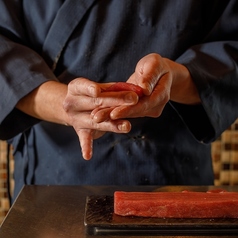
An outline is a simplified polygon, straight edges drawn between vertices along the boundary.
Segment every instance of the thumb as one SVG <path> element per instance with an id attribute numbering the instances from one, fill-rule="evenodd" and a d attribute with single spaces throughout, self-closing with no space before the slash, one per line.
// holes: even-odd
<path id="1" fill-rule="evenodd" d="M 163 67 L 163 61 L 162 57 L 158 54 L 153 53 L 148 55 L 147 55 L 140 60 L 137 64 L 135 70 L 135 71 L 129 79 L 128 82 L 134 83 L 134 84 L 138 85 L 143 88 L 144 91 L 143 91 L 145 95 L 150 95 L 157 84 L 161 76 L 165 73 Z"/>

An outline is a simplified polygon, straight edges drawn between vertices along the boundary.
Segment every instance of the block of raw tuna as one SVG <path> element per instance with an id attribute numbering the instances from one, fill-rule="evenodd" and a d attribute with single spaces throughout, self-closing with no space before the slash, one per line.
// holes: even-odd
<path id="1" fill-rule="evenodd" d="M 118 215 L 125 216 L 157 217 L 158 218 L 238 218 L 238 192 L 230 192 L 215 190 L 217 191 L 203 192 L 191 192 L 187 191 L 181 192 L 130 192 L 116 191 L 114 194 L 114 213 Z"/>

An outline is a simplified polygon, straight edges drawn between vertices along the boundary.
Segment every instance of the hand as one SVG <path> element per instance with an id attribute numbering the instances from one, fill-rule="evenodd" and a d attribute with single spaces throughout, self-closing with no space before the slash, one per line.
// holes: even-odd
<path id="1" fill-rule="evenodd" d="M 116 95 L 112 92 L 103 92 L 106 87 L 109 87 L 110 84 L 102 84 L 96 83 L 84 78 L 77 78 L 69 83 L 68 87 L 68 91 L 63 104 L 63 107 L 68 116 L 67 123 L 73 127 L 78 135 L 79 138 L 83 156 L 87 160 L 91 158 L 92 154 L 93 139 L 96 139 L 102 136 L 107 131 L 119 133 L 128 133 L 131 128 L 130 122 L 124 119 L 118 120 L 112 120 L 107 116 L 108 119 L 102 122 L 98 122 L 94 120 L 91 112 L 97 108 L 105 108 L 110 112 L 110 108 L 114 108 L 120 105 L 135 105 L 138 101 L 138 97 L 135 93 L 131 92 L 122 92 Z M 101 112 L 103 115 L 103 110 Z"/>
<path id="2" fill-rule="evenodd" d="M 149 54 L 141 59 L 136 66 L 135 71 L 128 80 L 127 82 L 132 83 L 138 85 L 143 88 L 145 96 L 141 98 L 137 104 L 133 106 L 120 106 L 111 111 L 110 116 L 113 120 L 120 118 L 124 118 L 147 117 L 159 117 L 162 112 L 164 107 L 170 98 L 170 92 L 172 81 L 171 75 L 169 74 L 169 70 L 166 64 L 161 56 L 157 54 Z"/>
<path id="3" fill-rule="evenodd" d="M 90 159 L 92 155 L 92 145 L 93 139 L 99 138 L 101 136 L 107 131 L 119 133 L 127 133 L 131 130 L 131 125 L 128 120 L 115 120 L 113 121 L 109 119 L 102 123 L 98 123 L 93 120 L 90 112 L 96 108 L 107 108 L 111 107 L 113 108 L 119 105 L 132 105 L 137 103 L 138 99 L 137 95 L 135 93 L 127 92 L 122 92 L 116 95 L 112 92 L 104 93 L 100 92 L 111 85 L 109 84 L 99 84 L 83 78 L 77 78 L 71 82 L 68 86 L 53 80 L 45 82 L 20 100 L 15 107 L 23 112 L 31 116 L 42 120 L 65 125 L 73 126 L 79 138 L 82 150 L 83 157 L 86 159 Z"/>

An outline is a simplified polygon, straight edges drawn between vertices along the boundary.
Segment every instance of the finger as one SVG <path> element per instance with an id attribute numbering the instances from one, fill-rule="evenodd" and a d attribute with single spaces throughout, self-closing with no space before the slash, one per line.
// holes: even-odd
<path id="1" fill-rule="evenodd" d="M 111 120 L 109 117 L 109 120 L 98 123 L 94 121 L 89 113 L 81 113 L 80 117 L 76 114 L 72 120 L 70 121 L 72 121 L 71 125 L 73 126 L 76 133 L 82 129 L 89 129 L 97 131 L 109 132 L 122 133 L 128 133 L 131 129 L 131 125 L 129 121 L 124 119 L 115 120 Z"/>
<path id="2" fill-rule="evenodd" d="M 98 83 L 92 81 L 85 78 L 77 78 L 73 80 L 68 84 L 68 89 L 71 94 L 74 95 L 86 95 L 92 97 L 96 97 L 100 94 L 101 90 L 101 89 Z"/>
<path id="3" fill-rule="evenodd" d="M 113 120 L 118 120 L 122 118 L 130 118 L 149 117 L 156 118 L 160 116 L 165 106 L 166 105 L 162 103 L 153 106 L 148 103 L 140 103 L 134 106 L 123 106 L 115 108 L 110 114 L 110 118 Z"/>
<path id="4" fill-rule="evenodd" d="M 135 95 L 134 93 L 132 94 L 133 98 L 131 98 L 131 94 L 130 93 L 128 94 L 126 93 L 124 98 L 127 98 L 126 101 L 121 102 L 119 101 L 116 105 L 112 104 L 112 102 L 111 98 L 107 96 L 106 101 L 107 99 L 111 106 L 111 107 L 98 107 L 94 109 L 91 113 L 91 117 L 94 121 L 95 122 L 99 123 L 110 119 L 110 112 L 116 107 L 120 105 L 133 105 L 137 103 L 138 99 L 138 96 L 134 97 Z M 115 95 L 113 94 L 117 95 L 119 94 L 116 92 L 111 94 Z M 123 95 L 125 93 L 119 93 Z M 112 107 L 113 105 L 115 107 Z M 129 94 L 129 99 L 128 97 Z"/>
<path id="5" fill-rule="evenodd" d="M 79 95 L 76 97 L 67 97 L 64 102 L 64 108 L 66 112 L 73 111 L 79 111 L 77 112 L 84 111 L 90 111 L 95 109 L 96 108 L 102 108 L 115 107 L 121 105 L 133 105 L 137 103 L 138 101 L 138 97 L 136 93 L 132 92 L 105 92 L 101 93 L 99 97 L 91 97 L 83 95 Z"/>
<path id="6" fill-rule="evenodd" d="M 91 117 L 93 121 L 97 123 L 102 123 L 100 122 L 106 121 L 110 119 L 110 113 L 113 109 L 112 107 L 110 108 L 95 108 L 91 113 Z"/>
<path id="7" fill-rule="evenodd" d="M 166 73 L 166 67 L 164 67 L 164 65 L 163 60 L 161 56 L 157 54 L 149 54 L 141 59 L 138 63 L 136 67 L 135 72 L 128 80 L 128 82 L 134 83 L 138 85 L 144 89 L 144 94 L 146 95 L 150 95 L 158 82 L 161 76 Z"/>
<path id="8" fill-rule="evenodd" d="M 115 92 L 102 92 L 98 100 L 103 100 L 101 103 L 97 102 L 97 104 L 103 107 L 112 107 L 120 105 L 133 105 L 137 103 L 139 99 L 138 95 L 135 92 L 131 91 L 119 91 Z"/>
<path id="9" fill-rule="evenodd" d="M 77 133 L 79 138 L 81 149 L 82 155 L 85 160 L 90 160 L 92 156 L 93 152 L 93 141 L 92 130 L 88 129 L 79 129 Z"/>
<path id="10" fill-rule="evenodd" d="M 113 130 L 111 131 L 122 133 L 126 133 L 130 131 L 131 129 L 131 125 L 129 121 L 126 121 L 120 120 L 112 127 L 108 124 L 110 123 L 104 123 L 107 125 L 102 125 L 101 128 L 105 127 L 107 130 L 98 131 L 94 132 L 96 131 L 92 129 L 80 129 L 76 130 L 76 132 L 78 135 L 80 143 L 82 155 L 85 160 L 90 160 L 92 156 L 93 152 L 93 139 L 99 138 L 101 136 L 110 128 Z M 99 126 L 96 127 L 100 128 Z"/>
<path id="11" fill-rule="evenodd" d="M 99 123 L 92 123 L 96 125 L 97 130 L 110 132 L 121 133 L 128 133 L 131 129 L 131 125 L 129 121 L 128 120 L 120 119 L 118 120 L 109 120 Z"/>
<path id="12" fill-rule="evenodd" d="M 160 116 L 164 107 L 169 100 L 170 98 L 170 93 L 171 81 L 168 75 L 166 73 L 160 80 L 159 82 L 154 89 L 151 95 L 141 98 L 137 104 L 132 106 L 121 106 L 117 107 L 111 111 L 110 116 L 111 120 L 116 120 L 122 118 L 128 118 L 143 117 L 148 116 L 152 117 L 156 117 Z"/>

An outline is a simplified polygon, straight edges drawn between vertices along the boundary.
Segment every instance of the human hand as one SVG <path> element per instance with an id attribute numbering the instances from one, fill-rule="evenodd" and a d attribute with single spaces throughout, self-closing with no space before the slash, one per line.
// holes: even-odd
<path id="1" fill-rule="evenodd" d="M 157 54 L 151 54 L 142 58 L 138 63 L 135 69 L 135 71 L 128 80 L 127 82 L 140 86 L 143 90 L 144 96 L 140 97 L 138 103 L 134 105 L 121 105 L 112 109 L 113 108 L 99 109 L 95 109 L 92 113 L 95 121 L 100 122 L 108 119 L 107 116 L 110 116 L 110 119 L 115 120 L 121 118 L 128 118 L 143 117 L 147 116 L 152 117 L 157 117 L 161 114 L 164 107 L 168 101 L 170 97 L 170 91 L 172 80 L 170 75 L 168 72 L 168 68 L 164 61 L 162 57 Z"/>
<path id="2" fill-rule="evenodd" d="M 68 116 L 67 124 L 73 126 L 79 138 L 80 143 L 84 159 L 90 159 L 92 155 L 93 139 L 96 139 L 102 136 L 107 131 L 119 133 L 128 133 L 131 128 L 130 122 L 124 119 L 112 120 L 107 116 L 108 120 L 100 122 L 94 121 L 91 112 L 97 108 L 106 108 L 108 109 L 116 107 L 119 105 L 132 105 L 137 103 L 138 97 L 135 93 L 131 92 L 121 92 L 116 95 L 112 92 L 104 92 L 106 88 L 112 84 L 100 84 L 89 80 L 84 78 L 77 78 L 70 82 L 68 86 L 68 90 L 63 105 L 63 107 Z"/>
<path id="3" fill-rule="evenodd" d="M 141 59 L 137 64 L 134 72 L 126 82 L 140 86 L 143 90 L 145 96 L 140 98 L 137 104 L 132 106 L 120 106 L 111 111 L 110 116 L 113 120 L 120 118 L 150 117 L 158 117 L 162 112 L 164 107 L 170 98 L 170 91 L 172 80 L 169 70 L 166 63 L 160 55 L 156 54 L 149 54 Z"/>

